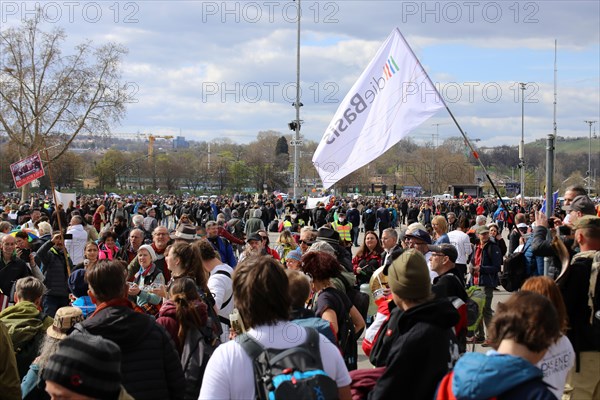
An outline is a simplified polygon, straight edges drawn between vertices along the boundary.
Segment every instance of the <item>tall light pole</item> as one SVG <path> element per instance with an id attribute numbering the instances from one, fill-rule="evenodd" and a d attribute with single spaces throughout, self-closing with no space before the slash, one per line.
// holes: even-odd
<path id="1" fill-rule="evenodd" d="M 300 39 L 301 17 L 301 1 L 297 0 L 297 54 L 296 92 L 296 100 L 294 104 L 296 112 L 294 142 L 294 167 L 293 190 L 293 194 L 294 200 L 297 199 L 297 193 L 299 182 L 299 168 L 298 164 L 299 158 L 299 148 L 301 144 L 300 139 L 300 108 L 302 104 L 300 101 Z"/>
<path id="2" fill-rule="evenodd" d="M 521 141 L 519 146 L 520 174 L 520 184 L 521 204 L 524 205 L 525 187 L 525 169 L 524 146 L 524 95 L 526 84 L 524 83 L 519 83 L 521 91 L 522 114 L 522 118 Z"/>
<path id="3" fill-rule="evenodd" d="M 589 124 L 589 145 L 588 166 L 587 175 L 588 183 L 588 196 L 589 196 L 591 192 L 592 176 L 591 166 L 592 142 L 592 124 L 596 123 L 598 121 L 585 120 L 584 122 L 588 124 Z"/>

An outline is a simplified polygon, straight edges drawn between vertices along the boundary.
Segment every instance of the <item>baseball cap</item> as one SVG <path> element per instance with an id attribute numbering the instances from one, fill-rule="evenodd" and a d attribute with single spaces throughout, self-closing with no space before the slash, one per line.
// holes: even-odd
<path id="1" fill-rule="evenodd" d="M 488 226 L 484 225 L 481 226 L 480 226 L 476 229 L 476 233 L 479 235 L 480 234 L 489 233 L 489 229 Z"/>
<path id="2" fill-rule="evenodd" d="M 431 237 L 428 232 L 425 231 L 420 229 L 417 229 L 409 233 L 406 233 L 405 236 L 407 238 L 411 238 L 409 237 L 416 238 L 422 240 L 427 244 L 431 244 L 432 242 Z"/>
<path id="3" fill-rule="evenodd" d="M 444 244 L 436 245 L 429 245 L 428 247 L 431 252 L 437 253 L 441 253 L 449 257 L 450 261 L 455 264 L 458 254 L 456 247 L 454 245 L 446 243 L 442 243 Z"/>
<path id="4" fill-rule="evenodd" d="M 590 215 L 595 215 L 596 212 L 594 204 L 591 200 L 587 195 L 580 195 L 575 197 L 569 205 L 563 206 L 563 210 L 568 212 L 573 211 L 578 211 L 583 214 Z"/>

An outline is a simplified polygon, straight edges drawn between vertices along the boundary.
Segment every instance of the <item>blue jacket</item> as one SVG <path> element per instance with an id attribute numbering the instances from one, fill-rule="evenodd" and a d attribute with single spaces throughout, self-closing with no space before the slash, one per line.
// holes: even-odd
<path id="1" fill-rule="evenodd" d="M 233 252 L 233 249 L 230 243 L 220 237 L 215 237 L 217 238 L 212 238 L 208 239 L 209 243 L 213 246 L 213 248 L 219 252 L 220 256 L 222 262 L 225 263 L 233 268 L 237 265 L 237 261 Z"/>
<path id="2" fill-rule="evenodd" d="M 524 247 L 524 255 L 526 260 L 527 266 L 527 270 L 528 276 L 540 276 L 544 275 L 544 257 L 534 255 L 533 246 L 533 242 L 534 238 L 533 234 L 527 241 Z"/>
<path id="3" fill-rule="evenodd" d="M 76 307 L 81 309 L 83 314 L 84 319 L 86 318 L 93 313 L 96 309 L 96 304 L 94 304 L 89 296 L 82 296 L 78 298 L 72 303 L 72 306 Z"/>
<path id="4" fill-rule="evenodd" d="M 497 287 L 499 284 L 498 274 L 501 268 L 503 259 L 499 246 L 490 240 L 485 245 L 482 250 L 482 260 L 480 268 L 479 286 L 488 287 Z"/>
<path id="5" fill-rule="evenodd" d="M 522 358 L 510 355 L 499 354 L 493 350 L 486 354 L 476 353 L 467 353 L 458 360 L 452 373 L 444 378 L 438 387 L 435 399 L 450 398 L 444 395 L 451 392 L 457 399 L 466 400 L 482 400 L 496 397 L 499 400 L 515 399 L 524 400 L 555 400 L 554 395 L 543 381 L 543 374 L 540 369 Z"/>

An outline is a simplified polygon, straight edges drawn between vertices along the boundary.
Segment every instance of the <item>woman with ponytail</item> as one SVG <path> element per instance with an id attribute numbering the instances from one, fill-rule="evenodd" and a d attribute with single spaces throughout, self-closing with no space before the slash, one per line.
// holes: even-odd
<path id="1" fill-rule="evenodd" d="M 165 301 L 160 311 L 157 319 L 157 323 L 165 328 L 172 338 L 180 355 L 182 351 L 186 335 L 190 329 L 195 328 L 200 329 L 206 325 L 208 316 L 206 303 L 202 302 L 194 281 L 188 277 L 183 277 L 174 281 L 169 290 L 169 299 Z"/>
<path id="2" fill-rule="evenodd" d="M 210 334 L 210 330 L 207 326 L 208 315 L 207 306 L 201 299 L 194 280 L 185 276 L 174 280 L 168 293 L 169 299 L 164 302 L 156 322 L 165 328 L 173 340 L 179 353 L 186 382 L 185 399 L 197 399 L 198 397 L 207 361 L 205 347 L 209 345 L 205 337 Z"/>
<path id="3" fill-rule="evenodd" d="M 200 251 L 197 246 L 181 241 L 176 241 L 170 248 L 166 257 L 167 267 L 171 273 L 171 279 L 168 284 L 167 291 L 173 283 L 179 279 L 186 277 L 192 279 L 195 283 L 199 290 L 205 293 L 209 292 L 207 285 L 207 275 L 202 265 L 202 261 Z"/>

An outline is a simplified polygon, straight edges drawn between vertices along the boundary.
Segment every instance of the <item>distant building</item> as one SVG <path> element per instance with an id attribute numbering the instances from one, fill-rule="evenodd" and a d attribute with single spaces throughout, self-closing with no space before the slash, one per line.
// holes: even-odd
<path id="1" fill-rule="evenodd" d="M 182 136 L 177 136 L 173 141 L 173 148 L 176 149 L 183 149 L 188 148 L 190 147 L 190 143 Z"/>

